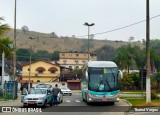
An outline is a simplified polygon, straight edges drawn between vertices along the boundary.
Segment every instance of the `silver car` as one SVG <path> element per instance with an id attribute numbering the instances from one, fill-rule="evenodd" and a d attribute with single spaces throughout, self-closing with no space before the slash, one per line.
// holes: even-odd
<path id="1" fill-rule="evenodd" d="M 47 83 L 40 83 L 36 85 L 36 88 L 49 88 L 51 91 L 52 93 L 52 88 L 53 88 L 51 84 Z M 63 102 L 63 94 L 59 93 L 57 97 L 57 100 L 59 104 Z"/>
<path id="2" fill-rule="evenodd" d="M 28 91 L 24 88 L 21 95 L 21 101 L 23 104 L 23 106 L 35 105 L 40 106 L 46 107 L 48 103 L 49 104 L 50 104 L 51 107 L 53 103 L 53 99 L 52 92 L 51 93 L 50 89 L 46 88 L 32 88 Z"/>

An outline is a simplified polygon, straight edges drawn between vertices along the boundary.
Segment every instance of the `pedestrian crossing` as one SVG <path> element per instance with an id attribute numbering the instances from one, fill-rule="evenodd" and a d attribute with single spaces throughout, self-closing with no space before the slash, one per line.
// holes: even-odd
<path id="1" fill-rule="evenodd" d="M 62 102 L 67 102 L 68 103 L 73 102 L 77 102 L 78 103 L 83 101 L 80 100 L 65 100 Z"/>

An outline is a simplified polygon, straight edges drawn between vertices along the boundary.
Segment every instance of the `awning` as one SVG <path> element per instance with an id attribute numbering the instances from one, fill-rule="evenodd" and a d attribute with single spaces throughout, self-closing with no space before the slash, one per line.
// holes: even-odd
<path id="1" fill-rule="evenodd" d="M 50 71 L 57 71 L 59 70 L 55 67 L 51 67 L 47 70 Z"/>
<path id="2" fill-rule="evenodd" d="M 39 67 L 35 69 L 37 70 L 35 71 L 45 71 L 45 68 L 41 67 Z"/>

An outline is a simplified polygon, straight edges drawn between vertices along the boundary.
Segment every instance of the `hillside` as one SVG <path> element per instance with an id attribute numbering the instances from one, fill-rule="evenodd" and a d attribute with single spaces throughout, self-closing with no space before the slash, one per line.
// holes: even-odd
<path id="1" fill-rule="evenodd" d="M 30 48 L 30 45 L 34 51 L 41 50 L 48 50 L 46 51 L 53 53 L 51 52 L 58 51 L 64 52 L 71 51 L 87 51 L 88 45 L 88 39 L 72 37 L 55 37 L 51 34 L 42 33 L 30 31 L 26 32 L 20 31 L 22 30 L 17 30 L 17 48 Z M 123 45 L 129 44 L 129 42 L 119 41 L 100 40 L 99 40 L 91 39 L 90 42 L 90 51 L 94 51 L 101 48 L 101 47 L 106 46 L 110 46 L 114 48 L 117 48 Z M 139 42 L 131 42 L 132 45 L 137 45 L 141 47 L 143 47 L 143 45 Z M 7 34 L 11 38 L 13 38 L 14 34 L 13 35 L 13 30 Z M 30 37 L 35 38 L 37 38 L 32 40 L 28 39 Z"/>

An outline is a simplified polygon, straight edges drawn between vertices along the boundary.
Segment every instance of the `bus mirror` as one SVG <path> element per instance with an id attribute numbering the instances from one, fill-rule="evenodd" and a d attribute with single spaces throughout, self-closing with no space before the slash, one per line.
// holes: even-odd
<path id="1" fill-rule="evenodd" d="M 86 70 L 85 77 L 86 75 L 86 80 L 88 80 L 88 72 Z"/>
<path id="2" fill-rule="evenodd" d="M 121 70 L 119 70 L 118 73 L 118 79 L 123 79 L 123 74 Z"/>

